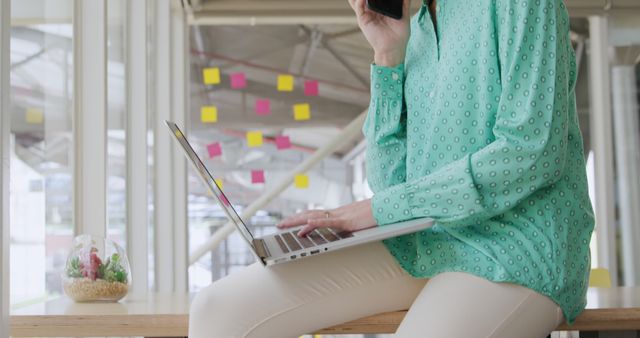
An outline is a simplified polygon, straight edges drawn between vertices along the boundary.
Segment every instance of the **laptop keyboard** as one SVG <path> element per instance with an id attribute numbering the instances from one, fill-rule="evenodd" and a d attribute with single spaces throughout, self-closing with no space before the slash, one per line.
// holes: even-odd
<path id="1" fill-rule="evenodd" d="M 337 232 L 330 228 L 318 228 L 311 232 L 305 237 L 300 237 L 296 234 L 298 230 L 278 234 L 274 236 L 281 249 L 286 253 L 293 251 L 301 250 L 303 248 L 313 247 L 322 244 L 324 244 L 346 238 L 353 237 L 352 232 Z"/>

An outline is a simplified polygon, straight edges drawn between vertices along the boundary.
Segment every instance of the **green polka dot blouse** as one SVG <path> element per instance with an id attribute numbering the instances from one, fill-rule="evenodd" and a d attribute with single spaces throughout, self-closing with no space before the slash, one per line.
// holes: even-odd
<path id="1" fill-rule="evenodd" d="M 432 217 L 436 224 L 427 230 L 386 240 L 385 244 L 404 269 L 415 277 L 430 277 L 445 271 L 467 272 L 494 281 L 520 284 L 550 297 L 561 307 L 570 324 L 585 307 L 590 265 L 589 241 L 595 223 L 588 194 L 582 139 L 577 120 L 574 89 L 576 78 L 575 54 L 570 43 L 568 14 L 562 0 L 441 0 L 436 10 L 437 33 L 425 4 L 411 22 L 411 32 L 404 64 L 393 67 L 373 66 L 370 109 L 363 128 L 368 147 L 367 155 L 368 181 L 373 192 L 372 205 L 374 216 L 380 225 L 421 217 Z"/>

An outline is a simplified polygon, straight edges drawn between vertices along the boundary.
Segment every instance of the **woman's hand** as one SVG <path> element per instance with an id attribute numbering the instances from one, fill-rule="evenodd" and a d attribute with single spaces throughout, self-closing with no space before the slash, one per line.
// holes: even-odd
<path id="1" fill-rule="evenodd" d="M 280 222 L 277 227 L 281 229 L 307 224 L 298 232 L 298 236 L 302 237 L 317 228 L 326 227 L 330 227 L 337 230 L 351 232 L 376 226 L 377 224 L 372 212 L 371 205 L 371 199 L 356 202 L 331 210 L 310 210 L 289 217 Z"/>
<path id="2" fill-rule="evenodd" d="M 410 31 L 409 25 L 410 19 L 409 9 L 411 0 L 403 0 L 403 15 L 401 20 L 397 20 L 373 11 L 367 8 L 365 0 L 349 0 L 350 5 L 356 13 L 358 24 L 364 35 L 367 40 L 373 48 L 375 53 L 374 61 L 377 65 L 393 67 L 403 62 Z"/>

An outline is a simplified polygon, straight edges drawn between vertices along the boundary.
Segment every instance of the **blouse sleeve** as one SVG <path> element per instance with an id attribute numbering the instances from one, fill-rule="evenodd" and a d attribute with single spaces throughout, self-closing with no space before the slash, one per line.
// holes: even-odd
<path id="1" fill-rule="evenodd" d="M 388 67 L 378 66 L 374 64 L 371 68 L 371 100 L 368 113 L 363 126 L 363 131 L 367 144 L 366 160 L 367 176 L 370 187 L 374 193 L 381 191 L 390 186 L 404 182 L 406 178 L 406 129 L 403 105 L 404 66 L 402 64 L 395 67 Z"/>
<path id="2" fill-rule="evenodd" d="M 465 226 L 502 214 L 535 192 L 553 185 L 563 174 L 566 157 L 568 119 L 573 93 L 570 68 L 571 45 L 568 39 L 568 16 L 561 0 L 496 0 L 496 22 L 499 56 L 500 77 L 502 88 L 493 129 L 494 141 L 483 148 L 460 159 L 452 162 L 423 177 L 390 187 L 375 193 L 372 202 L 374 216 L 380 225 L 418 217 L 431 217 L 445 226 Z"/>

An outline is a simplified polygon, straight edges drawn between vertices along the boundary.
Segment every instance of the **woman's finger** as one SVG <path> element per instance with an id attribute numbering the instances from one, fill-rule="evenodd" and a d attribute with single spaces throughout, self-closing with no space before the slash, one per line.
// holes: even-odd
<path id="1" fill-rule="evenodd" d="M 304 211 L 306 212 L 299 213 L 288 217 L 284 219 L 278 224 L 277 225 L 278 228 L 283 228 L 295 226 L 305 224 L 299 222 L 304 222 L 308 218 L 307 213 L 308 215 L 309 211 Z"/>
<path id="2" fill-rule="evenodd" d="M 325 214 L 326 212 L 323 210 L 308 210 L 303 212 L 289 217 L 281 221 L 277 226 L 279 228 L 285 228 L 297 226 L 306 224 L 309 219 L 326 217 Z"/>
<path id="3" fill-rule="evenodd" d="M 297 235 L 301 237 L 305 236 L 310 232 L 316 229 L 316 228 L 329 227 L 342 230 L 345 226 L 345 222 L 341 219 L 337 218 L 318 218 L 314 219 L 309 219 L 306 226 L 299 231 Z"/>
<path id="4" fill-rule="evenodd" d="M 309 233 L 316 229 L 316 226 L 308 224 L 302 228 L 297 234 L 297 236 L 302 237 L 304 237 Z"/>

